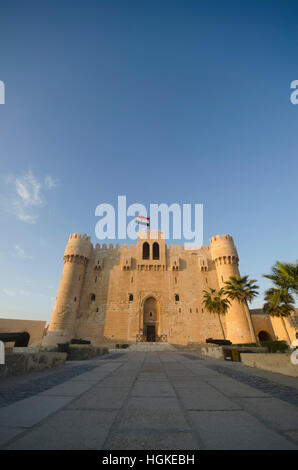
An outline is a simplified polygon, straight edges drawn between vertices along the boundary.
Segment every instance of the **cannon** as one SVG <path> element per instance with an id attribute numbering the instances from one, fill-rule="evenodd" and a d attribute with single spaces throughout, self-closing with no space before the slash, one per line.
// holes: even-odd
<path id="1" fill-rule="evenodd" d="M 71 339 L 71 344 L 77 344 L 81 345 L 85 344 L 86 346 L 86 344 L 90 345 L 91 343 L 92 342 L 88 340 L 78 339 Z"/>
<path id="2" fill-rule="evenodd" d="M 206 343 L 210 343 L 215 344 L 222 346 L 227 345 L 232 345 L 231 341 L 227 340 L 219 339 L 208 338 L 207 340 L 206 338 Z"/>
<path id="3" fill-rule="evenodd" d="M 30 339 L 30 337 L 29 333 L 25 332 L 18 332 L 16 333 L 0 333 L 0 341 L 4 342 L 15 342 L 14 347 L 27 347 Z"/>

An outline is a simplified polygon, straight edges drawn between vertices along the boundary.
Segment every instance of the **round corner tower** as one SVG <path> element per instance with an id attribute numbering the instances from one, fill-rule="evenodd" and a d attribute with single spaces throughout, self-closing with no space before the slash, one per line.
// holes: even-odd
<path id="1" fill-rule="evenodd" d="M 59 343 L 64 343 L 69 341 L 74 335 L 74 327 L 80 300 L 81 293 L 87 265 L 93 248 L 89 236 L 78 234 L 72 234 L 69 238 L 64 254 L 64 266 L 60 283 L 47 334 L 43 341 L 43 346 L 55 346 Z"/>
<path id="2" fill-rule="evenodd" d="M 211 238 L 209 248 L 211 253 L 211 257 L 215 265 L 219 287 L 220 288 L 224 287 L 226 282 L 232 276 L 240 277 L 238 266 L 239 260 L 237 251 L 233 239 L 230 235 L 222 235 L 222 238 L 218 235 Z M 256 342 L 249 311 L 244 304 L 241 304 L 236 301 L 231 301 L 231 305 L 226 316 L 227 338 L 233 343 L 245 343 Z"/>

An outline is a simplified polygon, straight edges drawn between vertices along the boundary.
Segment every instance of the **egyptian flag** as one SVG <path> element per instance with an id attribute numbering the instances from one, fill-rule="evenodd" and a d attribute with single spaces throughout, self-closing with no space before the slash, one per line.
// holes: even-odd
<path id="1" fill-rule="evenodd" d="M 150 218 L 145 217 L 141 216 L 136 216 L 135 222 L 138 224 L 147 225 L 145 226 L 150 226 Z"/>

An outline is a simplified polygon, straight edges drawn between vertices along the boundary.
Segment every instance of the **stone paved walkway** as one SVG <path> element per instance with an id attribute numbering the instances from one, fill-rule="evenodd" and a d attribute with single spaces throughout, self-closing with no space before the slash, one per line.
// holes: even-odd
<path id="1" fill-rule="evenodd" d="M 246 367 L 241 364 L 209 359 L 190 353 L 181 351 L 122 351 L 85 362 L 69 362 L 65 366 L 19 377 L 0 380 L 0 448 L 9 449 L 143 449 L 147 450 L 237 449 L 298 449 L 298 383 L 297 379 L 269 373 Z"/>

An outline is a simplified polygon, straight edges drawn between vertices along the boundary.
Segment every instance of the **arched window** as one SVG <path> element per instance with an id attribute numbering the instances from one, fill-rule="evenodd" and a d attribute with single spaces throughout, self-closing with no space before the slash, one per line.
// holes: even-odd
<path id="1" fill-rule="evenodd" d="M 153 245 L 153 260 L 159 260 L 159 245 L 156 241 Z"/>
<path id="2" fill-rule="evenodd" d="M 150 248 L 148 243 L 146 241 L 143 245 L 143 259 L 149 259 L 150 252 Z"/>
<path id="3" fill-rule="evenodd" d="M 91 293 L 90 296 L 90 303 L 94 302 L 96 298 L 96 295 L 93 293 Z"/>
<path id="4" fill-rule="evenodd" d="M 175 301 L 178 302 L 179 302 L 179 295 L 177 294 L 175 294 Z"/>
<path id="5" fill-rule="evenodd" d="M 133 300 L 133 294 L 129 294 L 129 302 L 132 302 Z"/>

